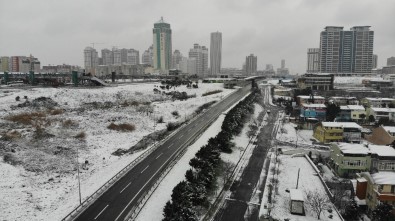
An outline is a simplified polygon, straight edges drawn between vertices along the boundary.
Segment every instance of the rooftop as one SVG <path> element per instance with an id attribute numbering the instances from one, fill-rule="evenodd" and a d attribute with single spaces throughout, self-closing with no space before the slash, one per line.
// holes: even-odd
<path id="1" fill-rule="evenodd" d="M 367 97 L 364 99 L 371 101 L 395 101 L 395 99 L 393 98 L 375 98 Z"/>
<path id="2" fill-rule="evenodd" d="M 395 112 L 395 108 L 377 108 L 374 107 L 370 109 L 374 111 L 377 112 Z"/>
<path id="3" fill-rule="evenodd" d="M 365 110 L 365 108 L 363 106 L 359 105 L 343 105 L 345 106 L 340 106 L 340 109 L 343 110 Z"/>
<path id="4" fill-rule="evenodd" d="M 302 95 L 298 95 L 297 97 L 304 99 L 310 99 L 311 97 L 312 96 Z M 324 97 L 320 96 L 313 96 L 314 99 L 326 99 Z"/>
<path id="5" fill-rule="evenodd" d="M 326 108 L 325 104 L 307 104 L 303 103 L 302 106 L 308 108 Z"/>
<path id="6" fill-rule="evenodd" d="M 334 144 L 337 145 L 343 154 L 366 154 L 364 155 L 372 154 L 376 154 L 379 156 L 395 157 L 395 149 L 389 146 L 381 145 L 370 145 L 366 146 L 362 144 L 342 143 L 338 143 Z"/>
<path id="7" fill-rule="evenodd" d="M 395 172 L 379 172 L 377 173 L 371 174 L 371 176 L 373 180 L 374 183 L 377 184 L 381 185 L 386 184 L 391 185 L 395 185 Z"/>
<path id="8" fill-rule="evenodd" d="M 291 200 L 296 201 L 304 201 L 304 199 L 302 191 L 298 189 L 291 189 L 290 192 L 290 196 Z"/>
<path id="9" fill-rule="evenodd" d="M 385 131 L 389 131 L 391 133 L 395 133 L 395 126 L 383 126 L 383 128 Z"/>
<path id="10" fill-rule="evenodd" d="M 356 123 L 354 122 L 322 122 L 322 125 L 325 127 L 333 127 L 350 128 L 356 128 L 361 129 L 362 127 Z"/>

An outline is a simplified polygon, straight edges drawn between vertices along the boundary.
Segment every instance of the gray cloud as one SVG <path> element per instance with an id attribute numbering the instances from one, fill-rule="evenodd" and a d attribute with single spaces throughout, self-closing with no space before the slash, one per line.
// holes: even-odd
<path id="1" fill-rule="evenodd" d="M 83 49 L 92 42 L 101 42 L 107 44 L 96 44 L 97 49 L 114 46 L 134 48 L 142 52 L 152 44 L 152 25 L 163 16 L 171 25 L 173 32 L 173 49 L 179 49 L 186 57 L 190 48 L 196 43 L 209 47 L 210 32 L 219 31 L 223 32 L 223 66 L 240 68 L 246 56 L 251 53 L 258 55 L 258 68 L 262 69 L 270 63 L 278 67 L 282 58 L 286 59 L 287 65 L 293 73 L 303 73 L 306 68 L 306 50 L 310 47 L 318 47 L 320 31 L 327 25 L 336 25 L 343 26 L 347 29 L 356 25 L 370 25 L 375 32 L 375 52 L 379 57 L 379 65 L 385 65 L 386 57 L 395 56 L 395 29 L 392 24 L 395 19 L 395 1 L 391 0 L 267 0 L 202 0 L 198 1 L 186 0 L 135 0 L 131 1 L 89 0 L 82 1 L 76 0 L 63 1 L 43 0 L 36 1 L 24 0 L 10 1 L 0 0 L 0 55 L 25 55 L 32 54 L 40 59 L 43 65 L 65 63 L 83 65 Z"/>

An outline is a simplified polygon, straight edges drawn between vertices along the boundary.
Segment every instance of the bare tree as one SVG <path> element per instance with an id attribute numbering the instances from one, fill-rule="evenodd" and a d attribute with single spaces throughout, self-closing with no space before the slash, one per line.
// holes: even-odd
<path id="1" fill-rule="evenodd" d="M 314 191 L 310 191 L 306 192 L 306 199 L 307 199 L 306 203 L 310 209 L 314 212 L 317 217 L 318 220 L 320 220 L 320 216 L 323 210 L 329 209 L 330 207 L 330 201 L 328 197 L 324 194 L 322 194 L 316 190 Z"/>

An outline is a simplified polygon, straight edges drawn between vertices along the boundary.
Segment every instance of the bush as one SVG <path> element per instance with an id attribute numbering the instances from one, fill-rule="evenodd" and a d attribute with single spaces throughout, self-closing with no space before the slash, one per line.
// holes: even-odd
<path id="1" fill-rule="evenodd" d="M 20 101 L 20 96 L 18 96 L 14 99 L 17 101 Z"/>
<path id="2" fill-rule="evenodd" d="M 206 109 L 215 103 L 217 101 L 212 101 L 207 103 L 206 103 L 199 107 L 198 107 L 196 111 L 195 110 L 196 114 L 202 113 L 201 112 L 205 109 Z"/>
<path id="3" fill-rule="evenodd" d="M 21 161 L 17 159 L 17 158 L 14 154 L 10 153 L 6 153 L 3 157 L 4 162 L 9 163 L 11 165 L 17 165 L 21 163 Z"/>
<path id="4" fill-rule="evenodd" d="M 14 130 L 10 132 L 7 132 L 7 133 L 3 135 L 1 139 L 7 141 L 9 141 L 17 139 L 21 137 L 21 135 L 18 131 Z"/>
<path id="5" fill-rule="evenodd" d="M 212 90 L 214 91 L 209 91 L 202 94 L 202 96 L 206 96 L 218 93 L 222 92 L 222 90 Z"/>
<path id="6" fill-rule="evenodd" d="M 173 111 L 171 114 L 175 117 L 177 117 L 175 118 L 179 117 L 179 115 L 178 111 Z"/>
<path id="7" fill-rule="evenodd" d="M 65 128 L 74 127 L 74 126 L 78 126 L 78 123 L 69 119 L 67 120 L 62 122 L 62 126 Z"/>
<path id="8" fill-rule="evenodd" d="M 75 136 L 73 137 L 77 139 L 84 140 L 86 138 L 86 134 L 83 130 L 82 132 L 80 132 Z"/>
<path id="9" fill-rule="evenodd" d="M 51 110 L 50 113 L 52 115 L 59 115 L 64 113 L 64 110 L 62 109 L 53 109 L 55 110 Z"/>
<path id="10" fill-rule="evenodd" d="M 160 116 L 157 121 L 157 123 L 164 123 L 164 120 L 163 116 Z"/>
<path id="11" fill-rule="evenodd" d="M 172 131 L 176 129 L 181 125 L 178 124 L 173 122 L 169 122 L 166 126 L 167 126 L 167 130 L 170 131 Z"/>
<path id="12" fill-rule="evenodd" d="M 120 131 L 134 131 L 136 129 L 135 126 L 136 125 L 124 123 L 122 124 L 116 125 L 118 124 L 112 123 L 106 128 L 113 130 Z"/>
<path id="13" fill-rule="evenodd" d="M 6 117 L 6 120 L 12 121 L 13 122 L 25 124 L 25 125 L 32 124 L 33 120 L 40 119 L 38 118 L 43 118 L 47 115 L 45 113 L 41 112 L 34 112 L 30 113 L 23 113 L 15 115 L 13 115 Z"/>

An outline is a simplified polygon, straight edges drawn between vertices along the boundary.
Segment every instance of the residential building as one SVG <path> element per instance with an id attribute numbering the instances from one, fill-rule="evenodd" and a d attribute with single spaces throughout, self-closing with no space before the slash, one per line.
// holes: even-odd
<path id="1" fill-rule="evenodd" d="M 364 137 L 366 140 L 374 144 L 379 145 L 388 145 L 392 144 L 395 140 L 395 127 L 387 126 L 380 125 L 379 127 L 373 129 L 372 133 L 370 134 L 366 134 Z"/>
<path id="2" fill-rule="evenodd" d="M 321 120 L 321 121 L 326 119 L 326 106 L 323 104 L 308 104 L 302 103 L 300 107 L 300 117 L 301 119 L 306 120 L 310 118 Z"/>
<path id="3" fill-rule="evenodd" d="M 221 70 L 222 50 L 222 33 L 217 31 L 218 32 L 215 32 L 211 33 L 210 50 L 210 74 L 215 76 L 219 75 Z"/>
<path id="4" fill-rule="evenodd" d="M 46 73 L 71 73 L 73 71 L 82 71 L 82 68 L 79 66 L 63 64 L 61 65 L 51 65 L 43 66 L 41 72 Z"/>
<path id="5" fill-rule="evenodd" d="M 146 65 L 140 64 L 135 65 L 131 64 L 129 64 L 123 63 L 125 64 L 113 65 L 100 65 L 95 68 L 95 75 L 99 77 L 104 76 L 109 76 L 114 72 L 118 74 L 121 73 L 126 76 L 130 76 L 131 77 L 136 76 L 140 76 L 145 74 Z"/>
<path id="6" fill-rule="evenodd" d="M 332 74 L 309 73 L 308 73 L 307 73 L 298 78 L 298 87 L 302 89 L 306 89 L 309 88 L 312 90 L 322 90 L 320 91 L 327 90 L 333 90 L 334 80 L 334 75 Z"/>
<path id="7" fill-rule="evenodd" d="M 175 50 L 173 54 L 172 61 L 172 69 L 179 69 L 180 71 L 180 61 L 181 61 L 183 57 L 180 51 L 179 50 Z"/>
<path id="8" fill-rule="evenodd" d="M 315 126 L 313 136 L 322 143 L 339 142 L 360 143 L 361 139 L 361 131 L 362 127 L 354 122 L 320 122 Z"/>
<path id="9" fill-rule="evenodd" d="M 201 46 L 198 44 L 194 44 L 194 46 L 189 52 L 189 57 L 190 59 L 193 58 L 196 60 L 196 74 L 200 77 L 205 77 L 208 71 L 208 50 L 205 46 Z"/>
<path id="10" fill-rule="evenodd" d="M 359 122 L 366 119 L 366 112 L 364 107 L 360 105 L 343 105 L 345 106 L 340 106 L 340 111 L 337 118 L 335 119 L 338 121 L 350 121 Z"/>
<path id="11" fill-rule="evenodd" d="M 169 24 L 164 21 L 162 16 L 161 20 L 154 24 L 153 33 L 153 54 L 154 68 L 163 72 L 165 72 L 171 68 L 172 62 L 172 31 Z"/>
<path id="12" fill-rule="evenodd" d="M 379 172 L 375 173 L 363 172 L 358 174 L 360 176 L 357 180 L 357 188 L 356 193 L 357 197 L 361 200 L 365 200 L 369 213 L 376 209 L 377 205 L 383 203 L 387 203 L 391 205 L 395 205 L 395 172 Z M 394 213 L 395 209 L 391 212 Z"/>
<path id="13" fill-rule="evenodd" d="M 329 97 L 328 101 L 335 104 L 339 106 L 344 105 L 357 105 L 359 104 L 359 100 L 355 97 L 344 97 L 332 96 L 334 97 Z"/>
<path id="14" fill-rule="evenodd" d="M 392 81 L 395 86 L 395 74 L 386 74 L 385 76 L 384 74 L 384 79 L 387 80 Z M 395 71 L 395 67 L 394 65 L 394 69 Z"/>
<path id="15" fill-rule="evenodd" d="M 380 119 L 385 118 L 391 120 L 395 120 L 395 108 L 380 108 L 370 107 L 366 109 L 367 116 L 368 118 L 372 115 L 374 118 L 377 123 Z"/>
<path id="16" fill-rule="evenodd" d="M 362 82 L 362 83 L 364 86 L 379 90 L 385 88 L 391 88 L 393 86 L 393 82 L 391 80 L 377 79 L 364 79 Z"/>
<path id="17" fill-rule="evenodd" d="M 31 54 L 29 57 L 25 56 L 11 56 L 10 61 L 10 63 L 8 63 L 12 66 L 10 68 L 11 72 L 18 72 L 27 73 L 30 71 L 39 72 L 41 68 L 41 64 L 39 60 L 33 56 Z"/>
<path id="18" fill-rule="evenodd" d="M 390 66 L 382 67 L 382 74 L 386 75 L 389 74 L 395 74 L 395 65 Z"/>
<path id="19" fill-rule="evenodd" d="M 113 65 L 121 65 L 122 63 L 122 57 L 121 50 L 115 47 L 112 48 L 113 61 Z"/>
<path id="20" fill-rule="evenodd" d="M 370 26 L 355 26 L 350 29 L 350 31 L 344 31 L 343 27 L 327 26 L 324 31 L 321 32 L 320 39 L 320 72 L 327 73 L 371 73 L 373 66 L 373 48 L 374 32 L 370 30 Z"/>
<path id="21" fill-rule="evenodd" d="M 223 74 L 225 74 L 233 77 L 237 76 L 241 76 L 243 75 L 243 71 L 242 69 L 232 68 L 221 68 L 221 69 L 220 73 Z"/>
<path id="22" fill-rule="evenodd" d="M 331 164 L 334 171 L 342 177 L 344 177 L 355 174 L 355 173 L 371 171 L 395 171 L 395 149 L 389 146 L 379 145 L 350 144 L 348 143 L 331 143 L 331 155 L 330 153 Z"/>
<path id="23" fill-rule="evenodd" d="M 101 51 L 102 65 L 111 65 L 115 62 L 112 60 L 114 60 L 112 51 L 108 49 L 102 49 Z"/>
<path id="24" fill-rule="evenodd" d="M 10 59 L 9 57 L 3 56 L 4 57 L 0 57 L 0 72 L 9 72 L 11 70 L 10 67 Z"/>
<path id="25" fill-rule="evenodd" d="M 387 66 L 395 66 L 395 57 L 389 57 L 391 58 L 387 58 Z"/>
<path id="26" fill-rule="evenodd" d="M 146 50 L 145 50 L 142 56 L 142 64 L 148 64 L 152 66 L 153 66 L 153 45 L 152 45 Z"/>
<path id="27" fill-rule="evenodd" d="M 255 56 L 252 54 L 250 54 L 250 55 L 246 57 L 246 61 L 245 65 L 246 65 L 245 71 L 246 69 L 246 75 L 249 76 L 254 75 L 257 71 L 257 56 Z"/>
<path id="28" fill-rule="evenodd" d="M 319 53 L 320 49 L 318 48 L 308 48 L 307 53 L 307 73 L 318 73 L 320 69 L 320 65 L 319 67 L 320 62 L 319 57 Z"/>
<path id="29" fill-rule="evenodd" d="M 366 107 L 388 107 L 390 104 L 395 102 L 395 98 L 375 98 L 368 97 L 361 99 L 361 104 L 365 106 Z"/>
<path id="30" fill-rule="evenodd" d="M 378 60 L 378 56 L 375 54 L 373 54 L 372 59 L 373 59 L 372 62 L 372 69 L 376 69 L 377 68 Z"/>
<path id="31" fill-rule="evenodd" d="M 85 72 L 88 73 L 95 74 L 95 69 L 98 65 L 98 53 L 95 48 L 90 47 L 86 47 L 84 50 L 84 64 Z"/>
<path id="32" fill-rule="evenodd" d="M 325 98 L 321 96 L 317 96 L 311 95 L 310 96 L 304 95 L 299 95 L 296 97 L 296 101 L 298 105 L 305 104 L 324 104 L 325 102 Z"/>
<path id="33" fill-rule="evenodd" d="M 121 63 L 124 64 L 128 64 L 135 65 L 140 64 L 139 57 L 139 51 L 134 49 L 126 49 L 124 48 L 120 50 L 121 52 Z"/>

